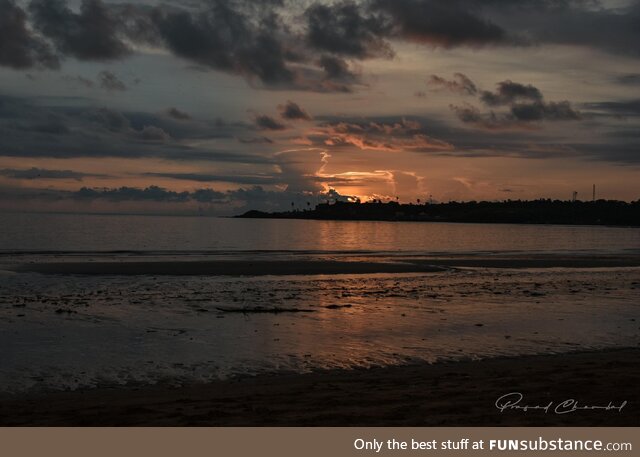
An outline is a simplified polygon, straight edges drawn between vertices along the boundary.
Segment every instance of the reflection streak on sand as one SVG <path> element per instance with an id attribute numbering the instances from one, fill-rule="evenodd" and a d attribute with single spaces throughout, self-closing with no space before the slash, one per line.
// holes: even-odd
<path id="1" fill-rule="evenodd" d="M 273 267 L 268 276 L 162 275 L 86 275 L 39 274 L 30 272 L 0 274 L 0 347 L 4 348 L 0 368 L 0 391 L 19 391 L 34 388 L 72 388 L 107 384 L 206 381 L 223 377 L 284 370 L 303 372 L 320 369 L 361 367 L 423 361 L 569 351 L 578 349 L 637 345 L 640 338 L 639 315 L 640 267 L 634 267 L 637 256 L 586 256 L 511 255 L 512 268 L 503 268 L 510 256 L 488 256 L 451 256 L 447 257 L 393 256 L 373 260 L 367 255 L 367 265 L 391 264 L 429 266 L 440 261 L 439 271 L 329 275 L 276 275 Z M 224 313 L 220 309 L 254 309 L 313 310 L 309 313 Z M 93 263 L 76 257 L 56 259 L 55 265 L 87 266 Z M 3 262 L 15 271 L 17 265 L 52 265 L 51 260 L 40 256 L 40 263 Z M 331 255 L 338 262 L 360 265 L 356 256 Z M 112 258 L 99 264 L 122 268 L 121 259 Z M 331 261 L 314 254 L 322 267 Z M 133 265 L 147 267 L 153 258 Z M 186 268 L 163 259 L 161 263 Z"/>
<path id="2" fill-rule="evenodd" d="M 640 254 L 634 253 L 611 255 L 581 254 L 503 254 L 412 255 L 408 253 L 385 254 L 337 252 L 330 254 L 297 252 L 266 252 L 229 254 L 225 256 L 187 255 L 160 255 L 134 256 L 111 254 L 96 256 L 67 255 L 9 256 L 0 257 L 0 266 L 10 271 L 49 274 L 102 275 L 165 275 L 174 276 L 221 275 L 232 276 L 354 274 L 431 272 L 458 267 L 493 268 L 553 268 L 640 267 Z"/>

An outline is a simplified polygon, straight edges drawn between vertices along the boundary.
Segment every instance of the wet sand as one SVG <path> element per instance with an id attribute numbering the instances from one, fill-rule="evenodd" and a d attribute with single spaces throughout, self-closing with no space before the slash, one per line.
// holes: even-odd
<path id="1" fill-rule="evenodd" d="M 309 374 L 277 374 L 180 387 L 152 386 L 102 388 L 77 391 L 0 397 L 0 425 L 92 426 L 458 426 L 637 426 L 640 421 L 640 348 L 505 358 L 354 370 L 334 370 Z M 548 413 L 540 410 L 506 410 L 500 413 L 495 405 L 496 399 L 509 392 L 521 392 L 525 397 L 520 405 L 553 405 Z M 627 401 L 622 410 L 580 410 L 566 414 L 555 414 L 552 409 L 567 399 L 576 399 L 580 406 L 618 406 Z"/>
<path id="2" fill-rule="evenodd" d="M 24 264 L 16 267 L 14 271 L 23 272 L 33 272 L 45 274 L 108 275 L 123 275 L 128 276 L 145 275 L 197 276 L 202 275 L 233 276 L 294 275 L 343 274 L 398 273 L 440 271 L 444 268 L 425 264 L 386 262 L 331 261 L 327 260 L 306 261 L 302 260 L 294 261 L 244 261 L 225 260 L 221 261 L 160 261 L 138 262 L 134 261 L 112 262 L 69 262 Z"/>
<path id="3" fill-rule="evenodd" d="M 93 259 L 56 261 L 49 261 L 45 255 L 42 260 L 25 263 L 17 262 L 1 268 L 17 272 L 31 272 L 44 274 L 105 275 L 161 275 L 184 276 L 212 275 L 221 276 L 306 275 L 335 274 L 412 273 L 434 272 L 449 268 L 463 267 L 486 268 L 589 268 L 640 267 L 640 254 L 598 255 L 526 254 L 492 255 L 481 254 L 476 255 L 423 256 L 353 256 L 340 260 L 314 259 L 284 259 L 280 260 L 264 259 L 240 260 L 164 260 L 160 257 L 152 260 L 139 261 L 117 257 L 105 261 Z"/>

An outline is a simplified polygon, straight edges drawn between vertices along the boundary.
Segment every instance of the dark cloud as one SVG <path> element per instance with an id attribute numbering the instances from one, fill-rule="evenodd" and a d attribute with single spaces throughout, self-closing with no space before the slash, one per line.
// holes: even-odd
<path id="1" fill-rule="evenodd" d="M 321 62 L 300 36 L 305 31 L 298 31 L 290 19 L 291 15 L 282 2 L 261 2 L 250 0 L 237 0 L 233 1 L 213 0 L 204 4 L 204 9 L 195 12 L 187 9 L 157 7 L 152 10 L 150 24 L 144 22 L 146 40 L 166 47 L 176 55 L 197 64 L 201 68 L 207 68 L 243 76 L 253 85 L 274 89 L 287 89 L 326 92 L 346 91 L 352 82 L 341 79 L 348 73 L 336 74 L 328 62 Z"/>
<path id="2" fill-rule="evenodd" d="M 357 58 L 388 57 L 393 55 L 390 45 L 382 38 L 389 33 L 389 25 L 382 17 L 372 14 L 370 9 L 351 1 L 343 1 L 333 4 L 325 4 L 315 3 L 308 8 L 305 13 L 307 24 L 307 41 L 313 48 L 335 54 Z"/>
<path id="3" fill-rule="evenodd" d="M 580 113 L 572 108 L 571 104 L 567 101 L 555 102 L 549 102 L 538 101 L 531 103 L 520 103 L 516 104 L 511 107 L 511 113 L 515 119 L 526 122 L 544 120 L 560 121 L 571 120 L 578 120 L 582 118 Z"/>
<path id="4" fill-rule="evenodd" d="M 62 158 L 85 157 L 115 157 L 132 158 L 153 157 L 178 161 L 196 161 L 256 164 L 272 164 L 270 157 L 240 150 L 217 147 L 209 145 L 201 147 L 189 145 L 192 140 L 227 139 L 232 142 L 235 137 L 249 133 L 254 127 L 246 124 L 230 122 L 222 123 L 211 122 L 177 121 L 167 116 L 133 112 L 123 112 L 105 108 L 46 106 L 36 104 L 30 99 L 0 95 L 0 157 L 41 157 Z"/>
<path id="5" fill-rule="evenodd" d="M 605 161 L 613 163 L 626 164 L 637 167 L 640 167 L 640 143 L 637 138 L 630 141 L 620 141 L 620 137 L 613 141 L 604 141 L 584 143 L 568 143 L 567 146 L 579 152 L 582 156 L 592 160 Z"/>
<path id="6" fill-rule="evenodd" d="M 487 106 L 497 106 L 510 105 L 516 102 L 527 101 L 537 102 L 542 100 L 543 96 L 539 89 L 531 85 L 532 84 L 525 85 L 506 80 L 498 83 L 496 92 L 482 91 L 480 97 L 480 98 Z"/>
<path id="7" fill-rule="evenodd" d="M 33 24 L 38 31 L 53 41 L 60 53 L 82 60 L 111 60 L 120 58 L 130 53 L 129 49 L 119 35 L 118 30 L 118 22 L 109 11 L 108 7 L 100 0 L 82 0 L 79 13 L 75 13 L 69 8 L 64 0 L 32 0 L 29 7 Z"/>
<path id="8" fill-rule="evenodd" d="M 169 202 L 186 202 L 192 197 L 190 192 L 177 192 L 169 190 L 156 186 L 152 186 L 142 189 L 129 187 L 125 187 L 106 189 L 96 189 L 84 187 L 76 192 L 70 194 L 70 196 L 79 199 L 90 200 L 103 199 L 113 201 L 146 201 Z"/>
<path id="9" fill-rule="evenodd" d="M 431 75 L 427 82 L 428 86 L 434 89 L 442 89 L 457 93 L 468 95 L 475 95 L 478 91 L 476 86 L 470 78 L 461 73 L 454 73 L 454 80 L 447 80 L 437 75 Z"/>
<path id="10" fill-rule="evenodd" d="M 331 4 L 314 3 L 305 12 L 307 23 L 307 40 L 311 47 L 337 55 L 360 59 L 376 57 L 390 57 L 395 54 L 388 40 L 392 38 L 405 40 L 442 47 L 471 46 L 506 43 L 510 41 L 505 30 L 480 14 L 482 8 L 478 2 L 464 1 L 456 1 L 444 2 L 436 0 L 369 0 L 361 2 L 343 1 Z"/>
<path id="11" fill-rule="evenodd" d="M 65 135 L 71 133 L 71 129 L 65 124 L 64 120 L 54 114 L 50 114 L 47 118 L 40 121 L 35 122 L 29 126 L 23 127 L 25 131 L 29 131 L 39 133 L 54 135 Z"/>
<path id="12" fill-rule="evenodd" d="M 640 47 L 629 45 L 640 40 L 640 2 L 633 0 L 626 6 L 620 5 L 616 7 L 600 1 L 582 0 L 549 1 L 545 0 L 519 0 L 506 2 L 499 0 L 482 1 L 482 7 L 495 21 L 515 36 L 520 36 L 522 41 L 535 45 L 547 43 L 590 47 L 616 53 L 640 56 Z"/>
<path id="13" fill-rule="evenodd" d="M 449 105 L 461 122 L 487 130 L 498 130 L 531 129 L 534 122 L 541 121 L 563 121 L 578 120 L 582 118 L 581 113 L 572 107 L 571 103 L 567 101 L 553 102 L 545 101 L 542 92 L 531 84 L 526 85 L 508 80 L 497 83 L 497 90 L 493 92 L 484 90 L 478 93 L 478 97 L 484 104 L 494 108 L 509 107 L 509 112 L 496 112 L 492 110 L 488 112 L 482 112 L 476 107 L 469 104 L 459 105 Z M 436 80 L 440 85 L 452 82 Z"/>
<path id="14" fill-rule="evenodd" d="M 89 79 L 78 75 L 79 76 L 65 76 L 64 75 L 63 80 L 76 84 L 77 84 L 86 88 L 93 88 L 95 85 L 94 81 L 93 81 Z"/>
<path id="15" fill-rule="evenodd" d="M 174 107 L 170 107 L 172 108 L 167 109 L 166 114 L 172 118 L 175 119 L 182 121 L 186 120 L 190 120 L 192 119 L 191 115 Z"/>
<path id="16" fill-rule="evenodd" d="M 287 101 L 285 105 L 279 105 L 278 109 L 282 118 L 290 120 L 311 120 L 311 116 L 302 108 L 297 104 L 291 101 Z"/>
<path id="17" fill-rule="evenodd" d="M 501 157 L 532 159 L 576 158 L 618 163 L 640 164 L 640 150 L 638 130 L 629 122 L 628 128 L 621 130 L 619 125 L 598 124 L 596 133 L 592 126 L 579 124 L 570 130 L 563 128 L 542 129 L 539 122 L 526 122 L 515 119 L 509 111 L 499 113 L 491 112 L 481 112 L 478 108 L 467 103 L 460 106 L 452 106 L 453 111 L 466 122 L 463 127 L 453 126 L 439 117 L 429 117 L 383 116 L 364 118 L 333 117 L 321 116 L 316 118 L 323 122 L 318 130 L 318 135 L 310 135 L 312 145 L 323 146 L 329 132 L 326 126 L 332 126 L 343 132 L 356 133 L 368 130 L 373 132 L 389 130 L 392 126 L 399 125 L 391 135 L 387 134 L 378 138 L 386 138 L 388 143 L 390 136 L 398 139 L 409 138 L 418 131 L 450 143 L 453 147 L 427 150 L 430 155 L 456 158 Z M 576 141 L 576 137 L 585 139 L 582 143 Z M 404 122 L 408 126 L 400 127 Z"/>
<path id="18" fill-rule="evenodd" d="M 634 99 L 636 100 L 620 101 L 613 101 L 584 103 L 585 108 L 592 110 L 600 114 L 602 114 L 619 117 L 633 117 L 640 116 L 640 99 Z"/>
<path id="19" fill-rule="evenodd" d="M 192 191 L 177 192 L 158 186 L 151 186 L 144 188 L 125 187 L 113 188 L 96 188 L 84 187 L 75 191 L 44 189 L 16 188 L 0 188 L 0 200 L 8 198 L 14 201 L 42 202 L 47 209 L 49 202 L 69 202 L 75 204 L 97 202 L 109 202 L 117 204 L 125 204 L 129 202 L 140 202 L 164 204 L 172 204 L 166 210 L 174 215 L 178 205 L 184 205 L 185 211 L 199 213 L 206 210 L 212 214 L 221 214 L 226 215 L 242 213 L 250 209 L 269 211 L 289 210 L 293 207 L 298 209 L 312 207 L 319 203 L 329 200 L 347 199 L 332 188 L 327 192 L 316 192 L 269 190 L 257 185 L 222 192 L 209 188 L 203 188 Z M 112 207 L 114 211 L 126 211 L 127 205 Z M 154 210 L 162 211 L 162 207 L 154 206 Z M 203 207 L 199 204 L 212 205 Z"/>
<path id="20" fill-rule="evenodd" d="M 330 122 L 323 123 L 309 136 L 316 146 L 335 147 L 354 147 L 364 150 L 370 150 L 391 152 L 404 151 L 428 152 L 452 150 L 454 146 L 449 142 L 433 137 L 431 132 L 416 120 L 402 118 L 394 121 L 366 122 L 353 120 Z"/>
<path id="21" fill-rule="evenodd" d="M 166 142 L 171 139 L 170 135 L 161 128 L 154 126 L 144 126 L 142 130 L 139 133 L 140 138 L 146 141 L 162 142 Z"/>
<path id="22" fill-rule="evenodd" d="M 536 127 L 531 123 L 539 121 L 570 121 L 583 119 L 580 112 L 573 109 L 570 103 L 566 101 L 558 102 L 551 102 L 537 101 L 539 102 L 513 104 L 508 113 L 498 113 L 491 111 L 483 113 L 477 108 L 468 104 L 461 106 L 451 105 L 451 108 L 459 119 L 464 123 L 488 130 L 499 130 L 530 129 Z"/>
<path id="23" fill-rule="evenodd" d="M 100 87 L 108 91 L 126 91 L 127 87 L 114 73 L 104 70 L 106 71 L 101 71 L 98 75 L 98 79 Z"/>
<path id="24" fill-rule="evenodd" d="M 263 137 L 244 137 L 246 138 L 240 137 L 236 139 L 241 143 L 246 144 L 272 144 L 274 140 L 272 140 L 267 137 L 261 136 Z"/>
<path id="25" fill-rule="evenodd" d="M 506 42 L 508 38 L 505 30 L 488 19 L 481 16 L 478 2 L 452 0 L 454 1 L 426 0 L 372 0 L 371 4 L 375 10 L 385 13 L 391 18 L 393 35 L 411 41 L 437 46 L 447 47 L 464 46 L 479 46 Z"/>
<path id="26" fill-rule="evenodd" d="M 344 82 L 352 82 L 357 79 L 356 75 L 350 71 L 348 63 L 343 59 L 335 56 L 323 55 L 319 61 L 319 65 L 325 72 L 327 77 L 332 80 Z"/>
<path id="27" fill-rule="evenodd" d="M 640 85 L 640 73 L 630 73 L 632 74 L 628 74 L 622 75 L 616 78 L 616 82 L 620 83 L 620 84 L 636 86 L 634 85 Z"/>
<path id="28" fill-rule="evenodd" d="M 450 105 L 450 107 L 454 112 L 459 119 L 464 123 L 480 123 L 482 120 L 482 116 L 479 110 L 475 107 L 466 103 L 464 106 Z"/>
<path id="29" fill-rule="evenodd" d="M 154 10 L 154 24 L 161 39 L 169 49 L 179 56 L 208 67 L 223 71 L 241 74 L 249 78 L 254 78 L 271 85 L 292 84 L 294 77 L 293 72 L 288 68 L 285 60 L 286 52 L 283 45 L 275 36 L 281 26 L 278 18 L 263 10 L 251 11 L 258 17 L 252 17 L 240 10 L 241 5 L 236 2 L 213 0 L 206 10 L 194 15 L 184 10 L 165 11 L 161 9 Z"/>
<path id="30" fill-rule="evenodd" d="M 353 71 L 350 67 L 349 63 L 343 58 L 336 56 L 323 54 L 316 64 L 323 70 L 322 76 L 317 76 L 314 78 L 320 81 L 317 83 L 318 91 L 337 92 L 351 92 L 356 85 L 365 86 L 361 79 L 361 75 Z"/>
<path id="31" fill-rule="evenodd" d="M 0 176 L 18 180 L 58 179 L 70 179 L 78 181 L 82 181 L 86 177 L 104 177 L 105 175 L 83 173 L 70 170 L 56 170 L 37 168 L 33 167 L 29 169 L 0 169 Z"/>
<path id="32" fill-rule="evenodd" d="M 169 3 L 105 3 L 101 0 L 82 0 L 79 10 L 70 7 L 66 0 L 30 0 L 30 18 L 11 0 L 0 0 L 0 65 L 16 68 L 44 67 L 55 68 L 59 60 L 49 44 L 53 44 L 60 57 L 74 57 L 80 60 L 116 60 L 131 54 L 130 44 L 163 48 L 199 67 L 242 76 L 257 87 L 327 92 L 348 92 L 361 83 L 359 76 L 350 69 L 357 60 L 393 56 L 392 41 L 408 41 L 443 47 L 553 43 L 580 45 L 639 55 L 638 46 L 629 46 L 640 39 L 640 2 L 635 1 L 628 7 L 609 8 L 592 1 L 517 0 L 512 2 L 467 0 L 344 0 L 336 2 L 316 1 L 305 5 L 282 1 L 234 0 L 212 0 L 187 4 Z M 467 81 L 457 80 L 467 92 L 474 91 Z M 497 94 L 487 92 L 487 99 L 490 103 Z"/>
<path id="33" fill-rule="evenodd" d="M 58 58 L 46 42 L 33 35 L 27 25 L 27 14 L 11 0 L 0 0 L 0 66 L 5 66 L 17 69 L 26 69 L 34 67 L 55 68 L 59 66 Z"/>
<path id="34" fill-rule="evenodd" d="M 115 110 L 105 108 L 101 108 L 96 110 L 90 110 L 82 114 L 84 117 L 94 124 L 111 132 L 130 132 L 132 129 L 130 120 L 122 113 Z"/>
<path id="35" fill-rule="evenodd" d="M 9 145 L 13 147 L 20 147 L 20 138 L 25 138 L 27 142 L 39 137 L 46 137 L 50 139 L 52 144 L 61 141 L 72 132 L 65 116 L 54 110 L 32 105 L 24 99 L 18 97 L 0 96 L 0 155 L 7 151 L 2 149 L 8 149 Z"/>
<path id="36" fill-rule="evenodd" d="M 450 105 L 450 107 L 460 121 L 466 124 L 469 124 L 482 129 L 491 131 L 504 130 L 511 130 L 521 128 L 531 128 L 507 114 L 497 114 L 493 111 L 483 113 L 476 107 L 469 104 L 465 104 L 461 106 L 455 105 Z"/>
<path id="37" fill-rule="evenodd" d="M 270 116 L 266 115 L 255 115 L 254 122 L 257 128 L 263 130 L 270 130 L 274 131 L 285 130 L 287 126 Z"/>
<path id="38" fill-rule="evenodd" d="M 145 176 L 168 178 L 177 180 L 181 180 L 201 182 L 221 182 L 251 185 L 262 185 L 277 184 L 278 182 L 277 177 L 265 175 L 235 175 L 231 174 L 227 175 L 200 173 L 145 173 Z"/>

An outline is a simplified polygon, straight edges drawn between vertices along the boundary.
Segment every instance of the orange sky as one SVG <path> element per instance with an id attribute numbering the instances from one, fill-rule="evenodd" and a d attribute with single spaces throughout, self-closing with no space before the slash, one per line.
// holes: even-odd
<path id="1" fill-rule="evenodd" d="M 30 9 L 11 1 L 2 4 L 11 31 L 0 45 L 0 210 L 120 211 L 231 214 L 246 208 L 283 209 L 292 202 L 322 201 L 330 188 L 342 195 L 410 201 L 487 200 L 551 198 L 569 199 L 574 191 L 589 200 L 594 183 L 600 198 L 634 200 L 640 198 L 639 164 L 640 88 L 640 56 L 631 44 L 638 41 L 639 1 L 604 1 L 597 4 L 576 3 L 551 6 L 546 2 L 477 5 L 469 0 L 446 4 L 425 0 L 293 3 L 282 6 L 244 0 L 167 7 L 157 3 L 155 17 L 137 2 L 128 3 L 126 15 L 138 28 L 124 28 L 122 4 L 97 1 L 91 5 L 57 3 L 57 20 L 43 13 L 54 7 L 48 0 L 37 0 Z M 61 17 L 77 26 L 72 33 L 59 28 Z M 443 17 L 437 27 L 420 17 Z M 103 27 L 91 23 L 94 17 L 103 17 Z"/>

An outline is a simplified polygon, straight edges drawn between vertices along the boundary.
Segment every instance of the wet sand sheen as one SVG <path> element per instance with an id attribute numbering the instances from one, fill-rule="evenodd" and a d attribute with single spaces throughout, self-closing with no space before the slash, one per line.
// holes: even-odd
<path id="1" fill-rule="evenodd" d="M 97 389 L 0 398 L 0 424 L 5 425 L 89 426 L 265 426 L 499 426 L 556 426 L 636 426 L 640 418 L 640 389 L 640 348 L 603 351 L 518 357 L 354 370 L 335 370 L 309 374 L 277 374 L 181 387 L 147 386 Z M 576 411 L 568 414 L 538 411 L 505 410 L 502 414 L 495 406 L 497 398 L 511 392 L 522 392 L 525 405 L 545 405 L 553 401 L 553 407 L 568 399 L 575 399 L 583 406 L 599 406 L 627 404 L 621 411 L 607 410 Z"/>
<path id="2" fill-rule="evenodd" d="M 240 261 L 228 260 L 226 261 L 175 261 L 167 262 L 161 261 L 139 262 L 78 262 L 40 263 L 17 266 L 14 271 L 48 274 L 116 275 L 155 275 L 190 276 L 206 275 L 229 276 L 249 275 L 253 276 L 272 275 L 299 275 L 344 274 L 399 273 L 440 271 L 444 268 L 428 265 L 418 265 L 407 263 L 383 262 L 363 262 L 322 260 L 316 261 Z"/>
<path id="3" fill-rule="evenodd" d="M 639 268 L 565 269 L 471 269 L 430 273 L 306 276 L 161 276 L 0 274 L 0 347 L 21 349 L 4 351 L 0 366 L 0 392 L 27 392 L 33 390 L 90 388 L 96 386 L 161 382 L 168 379 L 185 384 L 278 371 L 305 372 L 313 370 L 393 365 L 412 361 L 524 355 L 539 353 L 636 346 L 639 340 L 638 315 Z"/>
<path id="4" fill-rule="evenodd" d="M 160 275 L 193 276 L 201 275 L 234 276 L 352 274 L 397 273 L 414 273 L 435 272 L 458 267 L 499 268 L 584 268 L 635 267 L 640 266 L 640 256 L 634 254 L 613 256 L 599 255 L 550 255 L 450 256 L 446 257 L 434 256 L 394 256 L 370 260 L 358 259 L 337 260 L 319 259 L 307 259 L 267 260 L 263 259 L 249 260 L 163 260 L 160 255 L 157 259 L 142 261 L 123 260 L 116 258 L 106 261 L 52 261 L 45 260 L 6 266 L 7 269 L 18 272 L 32 272 L 44 274 L 107 275 Z"/>

